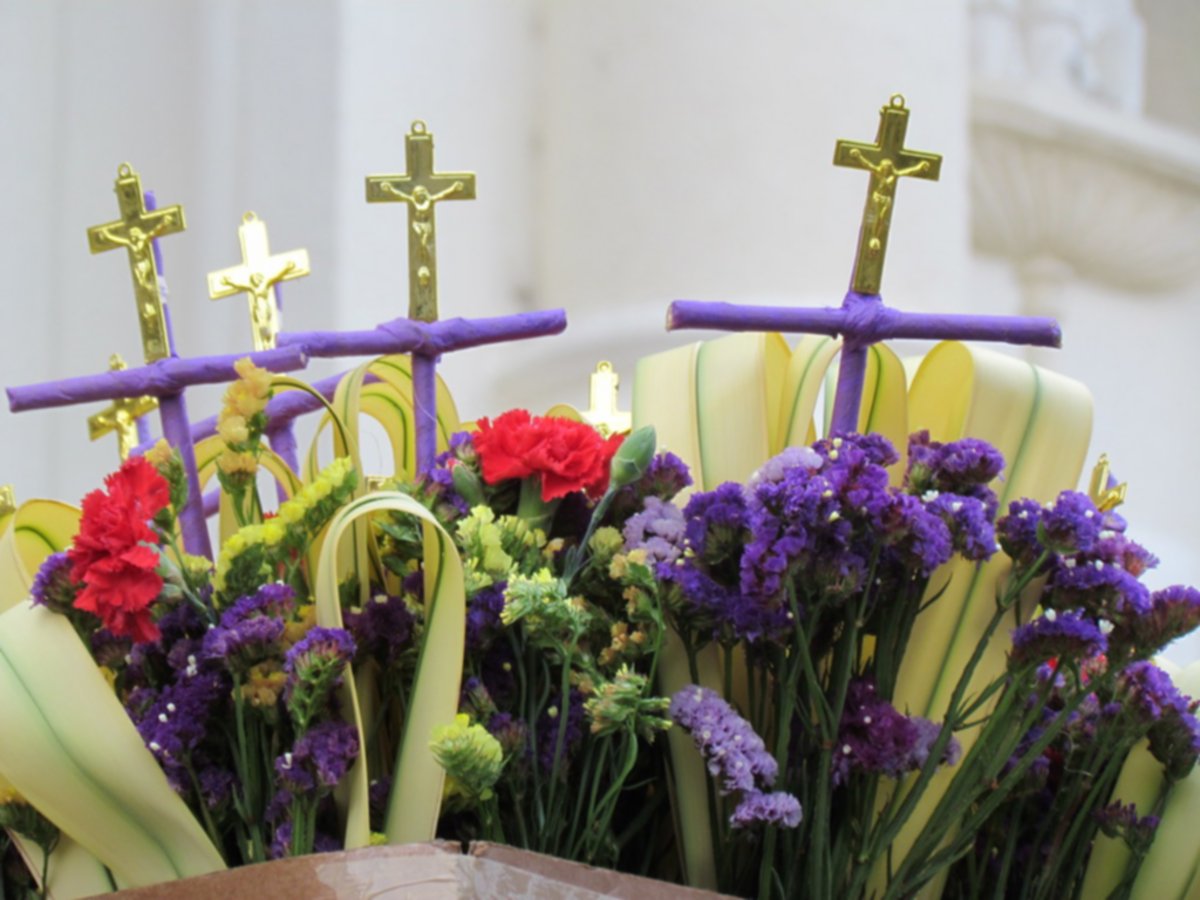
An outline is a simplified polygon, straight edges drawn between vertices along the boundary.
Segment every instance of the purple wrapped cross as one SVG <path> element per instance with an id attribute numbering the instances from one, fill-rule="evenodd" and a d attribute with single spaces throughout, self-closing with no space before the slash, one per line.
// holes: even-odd
<path id="1" fill-rule="evenodd" d="M 141 367 L 6 389 L 12 412 L 131 397 L 152 396 L 158 399 L 164 438 L 181 454 L 188 482 L 188 500 L 179 517 L 185 549 L 191 554 L 212 557 L 184 394 L 188 386 L 229 381 L 238 378 L 234 363 L 246 354 L 180 359 L 175 353 L 160 273 L 162 264 L 157 237 L 184 229 L 183 210 L 178 205 L 158 212 L 152 192 L 142 193 L 139 177 L 127 163 L 119 168 L 116 189 L 122 215 L 121 220 L 89 229 L 89 240 L 93 253 L 124 246 L 128 253 L 147 364 Z M 287 347 L 248 355 L 255 364 L 274 372 L 301 370 L 308 362 L 302 347 Z"/>
<path id="2" fill-rule="evenodd" d="M 1054 319 L 1017 317 L 905 313 L 885 306 L 879 292 L 897 181 L 905 176 L 937 180 L 941 156 L 905 149 L 904 141 L 909 111 L 900 95 L 894 95 L 883 109 L 875 144 L 839 140 L 835 150 L 835 165 L 866 169 L 871 175 L 851 284 L 840 308 L 799 309 L 678 300 L 669 305 L 666 329 L 700 328 L 739 331 L 771 331 L 815 333 L 844 338 L 831 423 L 832 432 L 856 431 L 869 347 L 884 340 L 902 338 L 978 340 L 1053 347 L 1061 347 L 1061 331 Z"/>

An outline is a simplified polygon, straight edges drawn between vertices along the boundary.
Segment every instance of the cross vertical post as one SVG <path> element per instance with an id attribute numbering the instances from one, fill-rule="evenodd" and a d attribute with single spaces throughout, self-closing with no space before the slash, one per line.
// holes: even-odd
<path id="1" fill-rule="evenodd" d="M 738 331 L 770 331 L 815 333 L 844 338 L 831 424 L 834 434 L 856 431 L 869 346 L 883 340 L 901 338 L 1001 341 L 1015 344 L 1061 347 L 1061 332 L 1056 321 L 1048 318 L 907 313 L 885 306 L 879 292 L 897 180 L 902 176 L 936 179 L 940 171 L 940 156 L 903 148 L 909 112 L 901 95 L 894 95 L 882 109 L 876 145 L 839 140 L 835 152 L 834 164 L 867 169 L 872 175 L 860 233 L 851 287 L 839 308 L 797 309 L 676 300 L 668 308 L 667 329 L 699 328 Z"/>
<path id="2" fill-rule="evenodd" d="M 404 202 L 408 208 L 409 290 L 409 319 L 422 322 L 435 322 L 438 317 L 435 204 L 443 200 L 467 200 L 475 198 L 475 174 L 468 172 L 438 173 L 433 170 L 433 137 L 422 120 L 413 121 L 405 140 L 407 172 L 395 175 L 373 175 L 366 178 L 366 202 Z M 422 472 L 431 468 L 436 454 L 436 359 L 414 351 L 412 358 L 412 368 L 417 467 Z"/>

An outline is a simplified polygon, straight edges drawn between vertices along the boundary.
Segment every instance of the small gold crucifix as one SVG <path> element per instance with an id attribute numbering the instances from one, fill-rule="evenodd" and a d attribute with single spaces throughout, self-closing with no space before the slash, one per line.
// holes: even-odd
<path id="1" fill-rule="evenodd" d="M 242 293 L 247 293 L 253 333 L 254 349 L 258 351 L 276 348 L 276 337 L 280 329 L 278 299 L 275 286 L 280 282 L 309 275 L 311 270 L 307 250 L 301 249 L 271 255 L 265 223 L 250 210 L 244 214 L 239 233 L 243 260 L 242 264 L 209 273 L 207 279 L 211 299 L 216 300 Z"/>
<path id="2" fill-rule="evenodd" d="M 4 485 L 0 485 L 0 519 L 10 515 L 16 512 L 17 507 L 15 499 L 14 487 L 11 483 Z"/>
<path id="3" fill-rule="evenodd" d="M 157 237 L 182 231 L 186 228 L 182 206 L 177 205 L 154 211 L 146 210 L 139 176 L 128 163 L 122 163 L 114 186 L 122 219 L 88 229 L 89 248 L 93 254 L 121 247 L 127 250 L 133 280 L 145 359 L 147 363 L 168 357 L 171 350 L 152 242 Z"/>
<path id="4" fill-rule="evenodd" d="M 839 140 L 835 148 L 834 165 L 866 169 L 871 177 L 864 211 L 851 287 L 857 293 L 871 295 L 879 294 L 891 216 L 898 179 L 905 176 L 937 181 L 940 173 L 941 155 L 905 149 L 904 144 L 909 112 L 902 95 L 895 94 L 880 111 L 880 123 L 875 144 Z"/>
<path id="5" fill-rule="evenodd" d="M 124 462 L 138 442 L 137 420 L 143 416 L 158 408 L 158 402 L 154 397 L 143 396 L 131 398 L 118 398 L 108 407 L 89 417 L 87 421 L 90 441 L 95 441 L 113 432 L 117 433 L 119 458 Z M 128 368 L 120 354 L 113 354 L 110 358 L 109 371 L 120 371 Z"/>
<path id="6" fill-rule="evenodd" d="M 605 437 L 630 431 L 632 423 L 631 413 L 618 409 L 618 397 L 619 377 L 610 362 L 601 360 L 590 377 L 590 408 L 582 413 L 583 420 L 595 427 Z"/>
<path id="7" fill-rule="evenodd" d="M 435 173 L 433 165 L 433 139 L 424 122 L 415 120 L 405 140 L 407 173 L 397 175 L 373 175 L 366 178 L 366 202 L 403 202 L 408 205 L 409 273 L 410 298 L 409 319 L 430 322 L 438 320 L 434 203 L 443 200 L 475 200 L 475 174 L 467 172 L 449 173 Z"/>

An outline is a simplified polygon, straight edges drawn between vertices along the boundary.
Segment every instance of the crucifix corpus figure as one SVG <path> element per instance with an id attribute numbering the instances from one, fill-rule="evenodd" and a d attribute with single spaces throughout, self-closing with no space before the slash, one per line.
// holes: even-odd
<path id="1" fill-rule="evenodd" d="M 880 111 L 880 123 L 875 145 L 841 139 L 836 143 L 834 165 L 866 169 L 871 176 L 860 232 L 858 251 L 851 289 L 857 293 L 870 295 L 879 293 L 890 220 L 898 179 L 907 176 L 937 181 L 940 173 L 941 155 L 905 149 L 904 144 L 909 112 L 902 95 L 895 94 Z"/>
<path id="2" fill-rule="evenodd" d="M 119 459 L 124 461 L 139 442 L 149 437 L 149 432 L 139 428 L 141 418 L 158 408 L 158 401 L 152 396 L 135 397 L 116 397 L 110 406 L 88 418 L 89 439 L 94 442 L 113 432 L 117 434 Z M 110 356 L 109 371 L 123 371 L 127 369 L 127 365 L 119 353 Z"/>
<path id="3" fill-rule="evenodd" d="M 239 230 L 243 261 L 240 265 L 209 273 L 207 278 L 210 297 L 215 300 L 243 293 L 248 295 L 249 306 L 255 351 L 275 348 L 277 335 L 280 329 L 279 303 L 276 287 L 279 283 L 309 275 L 311 270 L 307 250 L 299 249 L 271 256 L 265 223 L 253 211 L 244 214 Z"/>
<path id="4" fill-rule="evenodd" d="M 160 236 L 182 232 L 186 228 L 182 206 L 176 205 L 159 210 L 147 210 L 140 182 L 140 177 L 128 163 L 121 163 L 115 187 L 121 216 L 120 220 L 88 228 L 89 247 L 93 254 L 121 247 L 127 250 L 133 280 L 145 360 L 151 362 L 168 357 L 171 351 L 153 243 Z"/>
<path id="5" fill-rule="evenodd" d="M 433 164 L 433 139 L 424 122 L 415 120 L 405 140 L 407 169 L 406 174 L 369 176 L 366 181 L 366 198 L 368 202 L 403 202 L 408 205 L 409 225 L 409 266 L 410 300 L 409 318 L 426 322 L 434 322 L 438 318 L 435 216 L 435 203 L 444 200 L 469 200 L 475 198 L 475 175 L 469 172 L 451 173 L 436 173 Z"/>

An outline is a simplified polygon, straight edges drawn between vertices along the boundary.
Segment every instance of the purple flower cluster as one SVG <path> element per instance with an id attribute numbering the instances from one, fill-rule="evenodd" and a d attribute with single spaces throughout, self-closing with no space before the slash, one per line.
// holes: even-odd
<path id="1" fill-rule="evenodd" d="M 1149 599 L 1149 609 L 1139 614 L 1119 617 L 1110 638 L 1111 658 L 1117 660 L 1148 658 L 1171 641 L 1192 631 L 1200 625 L 1200 592 L 1194 588 L 1177 585 L 1154 592 Z"/>
<path id="2" fill-rule="evenodd" d="M 1074 491 L 1063 491 L 1052 506 L 1044 511 L 1039 524 L 1038 537 L 1043 546 L 1055 553 L 1068 554 L 1084 553 L 1090 550 L 1098 538 L 1101 530 L 1102 517 L 1092 501 L 1087 495 Z"/>
<path id="3" fill-rule="evenodd" d="M 677 692 L 671 699 L 669 714 L 676 724 L 688 731 L 706 763 L 710 775 L 718 780 L 722 794 L 740 792 L 741 798 L 730 818 L 731 826 L 739 829 L 759 825 L 793 828 L 799 825 L 802 815 L 800 803 L 793 795 L 783 792 L 765 792 L 773 785 L 778 774 L 778 763 L 768 752 L 760 736 L 728 703 L 712 690 L 696 686 L 688 686 Z"/>
<path id="4" fill-rule="evenodd" d="M 1048 608 L 1043 615 L 1014 630 L 1012 638 L 1013 648 L 1009 658 L 1010 669 L 1038 664 L 1051 660 L 1087 661 L 1107 651 L 1108 641 L 1103 629 L 1081 611 L 1057 611 Z"/>
<path id="5" fill-rule="evenodd" d="M 676 456 L 668 451 L 656 455 L 641 478 L 620 488 L 613 497 L 608 518 L 611 523 L 619 527 L 631 516 L 643 511 L 646 499 L 653 497 L 662 501 L 670 501 L 682 490 L 693 483 L 688 467 Z"/>
<path id="6" fill-rule="evenodd" d="M 865 679 L 854 679 L 849 687 L 833 755 L 832 778 L 835 785 L 844 784 L 854 771 L 879 773 L 895 777 L 905 772 L 918 770 L 924 766 L 941 731 L 941 726 L 924 718 L 903 716 L 889 703 L 878 696 L 874 684 Z M 939 761 L 951 766 L 957 761 L 960 750 L 957 740 L 951 739 Z"/>
<path id="7" fill-rule="evenodd" d="M 507 581 L 501 581 L 478 591 L 471 597 L 467 612 L 465 645 L 468 652 L 477 652 L 486 647 L 501 630 L 500 614 L 505 604 L 504 593 L 507 586 Z"/>
<path id="8" fill-rule="evenodd" d="M 64 614 L 73 611 L 74 600 L 80 587 L 70 578 L 71 564 L 68 555 L 65 551 L 51 554 L 44 560 L 35 577 L 30 589 L 33 604 L 44 606 L 57 613 Z"/>
<path id="9" fill-rule="evenodd" d="M 172 787 L 182 795 L 192 790 L 187 767 L 209 732 L 210 721 L 230 692 L 230 684 L 226 675 L 212 667 L 181 671 L 175 680 L 155 695 L 147 689 L 134 693 L 127 703 L 127 708 L 144 743 L 161 765 Z"/>
<path id="10" fill-rule="evenodd" d="M 340 721 L 324 721 L 313 726 L 297 740 L 292 750 L 275 759 L 275 768 L 283 788 L 295 795 L 306 794 L 314 790 L 325 793 L 333 789 L 344 776 L 359 754 L 357 731 L 353 725 Z"/>
<path id="11" fill-rule="evenodd" d="M 294 611 L 294 592 L 289 586 L 280 583 L 266 585 L 251 595 L 240 599 L 223 613 L 218 624 L 204 636 L 202 650 L 204 658 L 220 660 L 233 672 L 245 672 L 258 663 L 279 655 L 286 622 Z"/>
<path id="12" fill-rule="evenodd" d="M 1150 815 L 1138 818 L 1136 806 L 1132 803 L 1124 805 L 1118 800 L 1103 808 L 1096 810 L 1093 815 L 1103 833 L 1111 838 L 1123 838 L 1135 849 L 1148 848 L 1160 822 L 1159 816 Z"/>
<path id="13" fill-rule="evenodd" d="M 643 510 L 626 520 L 623 531 L 626 549 L 641 549 L 646 551 L 648 565 L 657 570 L 664 566 L 661 577 L 670 577 L 671 568 L 683 552 L 685 521 L 682 511 L 671 502 L 662 500 L 655 496 L 649 496 L 645 498 Z"/>
<path id="14" fill-rule="evenodd" d="M 1194 714 L 1196 705 L 1191 699 L 1179 692 L 1166 672 L 1146 660 L 1128 665 L 1120 677 L 1120 693 L 1123 697 L 1122 710 L 1149 726 L 1149 749 L 1153 756 L 1162 763 L 1170 776 L 1175 779 L 1183 778 L 1190 772 L 1200 754 L 1200 724 Z"/>
<path id="15" fill-rule="evenodd" d="M 561 750 L 561 756 L 555 757 L 559 749 L 558 740 L 561 718 L 564 714 L 560 693 L 537 719 L 537 760 L 542 771 L 548 773 L 554 770 L 565 771 L 575 751 L 582 741 L 584 734 L 584 695 L 579 691 L 573 688 L 569 690 L 566 712 L 566 725 Z"/>
<path id="16" fill-rule="evenodd" d="M 987 485 L 999 476 L 1005 466 L 1003 456 L 992 446 L 981 440 L 968 438 L 949 443 L 932 442 L 928 431 L 919 431 L 910 436 L 908 448 L 908 467 L 905 480 L 906 490 L 918 496 L 929 492 L 946 493 L 978 499 L 988 507 L 988 518 L 994 517 L 996 496 Z"/>
<path id="17" fill-rule="evenodd" d="M 778 771 L 776 760 L 767 751 L 761 738 L 745 720 L 716 692 L 706 688 L 690 686 L 677 692 L 671 699 L 669 714 L 673 721 L 690 733 L 697 748 L 705 759 L 710 775 L 719 779 L 723 793 L 756 791 L 759 786 L 768 787 L 774 784 Z"/>
<path id="18" fill-rule="evenodd" d="M 307 681 L 322 677 L 324 673 L 332 670 L 338 673 L 354 656 L 356 649 L 354 640 L 346 630 L 337 628 L 314 627 L 286 653 L 283 670 L 298 680 Z"/>
<path id="19" fill-rule="evenodd" d="M 360 610 L 345 613 L 345 624 L 356 645 L 359 656 L 374 659 L 384 671 L 394 665 L 404 652 L 410 648 L 414 631 L 415 619 L 403 596 L 381 595 L 375 597 Z"/>

